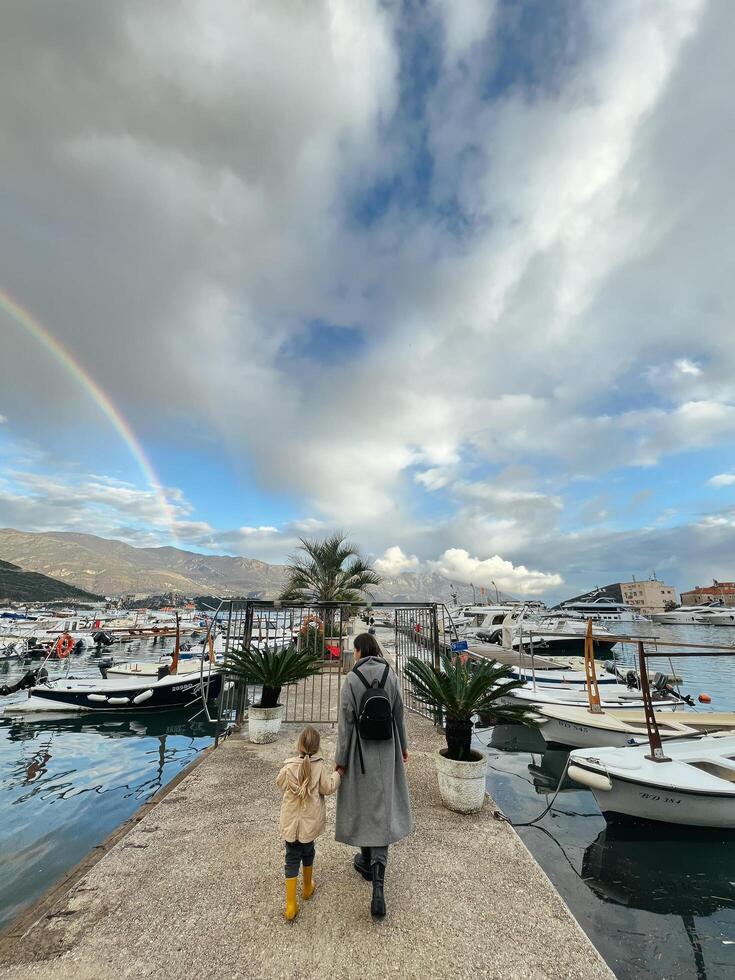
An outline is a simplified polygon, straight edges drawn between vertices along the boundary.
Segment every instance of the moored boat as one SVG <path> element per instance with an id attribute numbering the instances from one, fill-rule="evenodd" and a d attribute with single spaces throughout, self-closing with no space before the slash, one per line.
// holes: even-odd
<path id="1" fill-rule="evenodd" d="M 6 706 L 6 714 L 46 711 L 81 712 L 131 712 L 190 707 L 218 696 L 223 681 L 220 671 L 213 671 L 210 676 L 205 672 L 203 680 L 198 676 L 172 674 L 159 678 L 77 679 L 69 678 L 49 680 L 29 688 L 27 699 Z"/>
<path id="2" fill-rule="evenodd" d="M 623 748 L 577 749 L 570 753 L 569 776 L 592 791 L 606 821 L 631 820 L 699 827 L 735 829 L 735 733 L 718 733 L 665 742 L 662 756 L 654 757 L 648 744 Z"/>

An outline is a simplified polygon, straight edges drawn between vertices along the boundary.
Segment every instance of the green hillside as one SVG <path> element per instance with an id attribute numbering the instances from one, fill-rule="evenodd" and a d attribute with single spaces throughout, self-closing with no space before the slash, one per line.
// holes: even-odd
<path id="1" fill-rule="evenodd" d="M 40 573 L 26 571 L 11 563 L 0 560 L 0 602 L 15 601 L 45 601 L 70 599 L 75 600 L 95 600 L 101 598 Z"/>

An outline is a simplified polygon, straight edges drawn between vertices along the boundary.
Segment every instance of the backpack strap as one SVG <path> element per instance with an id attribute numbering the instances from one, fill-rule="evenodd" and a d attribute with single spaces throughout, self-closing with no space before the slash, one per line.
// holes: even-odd
<path id="1" fill-rule="evenodd" d="M 387 680 L 390 671 L 390 667 L 388 663 L 386 663 L 385 669 L 378 685 L 379 689 L 383 689 Z"/>
<path id="2" fill-rule="evenodd" d="M 352 672 L 355 673 L 366 688 L 370 688 L 371 685 L 365 678 L 359 670 L 361 663 L 356 663 L 352 669 Z"/>

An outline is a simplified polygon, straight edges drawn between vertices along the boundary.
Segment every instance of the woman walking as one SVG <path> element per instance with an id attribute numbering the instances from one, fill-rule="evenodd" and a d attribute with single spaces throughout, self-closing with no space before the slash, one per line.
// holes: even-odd
<path id="1" fill-rule="evenodd" d="M 336 768 L 342 777 L 337 797 L 336 840 L 361 849 L 354 859 L 354 867 L 365 879 L 372 882 L 371 914 L 378 919 L 386 914 L 384 883 L 389 845 L 411 834 L 413 825 L 405 766 L 409 756 L 403 705 L 398 679 L 383 657 L 374 636 L 364 633 L 354 638 L 355 666 L 345 679 L 341 693 L 336 762 Z"/>

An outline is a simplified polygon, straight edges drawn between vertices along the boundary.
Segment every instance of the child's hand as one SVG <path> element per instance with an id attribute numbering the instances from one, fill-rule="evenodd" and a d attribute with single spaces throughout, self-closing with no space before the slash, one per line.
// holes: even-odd
<path id="1" fill-rule="evenodd" d="M 403 759 L 404 763 L 408 763 L 409 755 L 408 751 L 403 751 L 402 754 Z"/>

